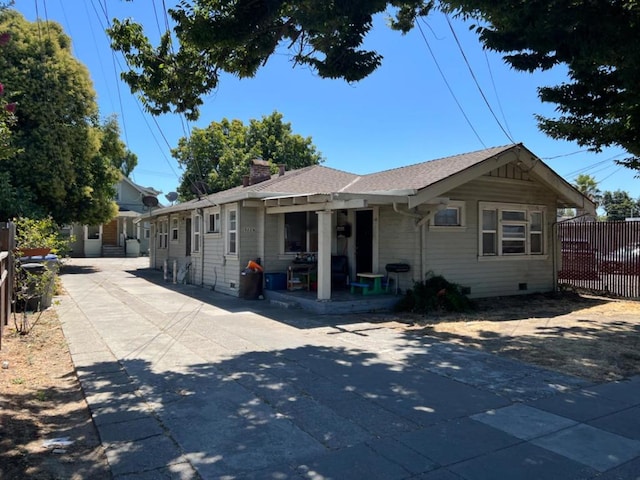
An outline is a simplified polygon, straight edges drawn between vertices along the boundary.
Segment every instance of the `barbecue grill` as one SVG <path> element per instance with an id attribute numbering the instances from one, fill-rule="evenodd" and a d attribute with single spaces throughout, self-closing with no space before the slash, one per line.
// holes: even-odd
<path id="1" fill-rule="evenodd" d="M 398 294 L 399 288 L 399 273 L 409 272 L 410 266 L 405 263 L 390 263 L 385 265 L 385 269 L 388 274 L 395 273 L 395 293 Z"/>

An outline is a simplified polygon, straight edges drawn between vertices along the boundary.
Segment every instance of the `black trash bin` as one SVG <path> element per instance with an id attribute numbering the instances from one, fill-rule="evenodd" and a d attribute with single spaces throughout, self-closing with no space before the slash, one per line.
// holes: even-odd
<path id="1" fill-rule="evenodd" d="M 263 272 L 247 269 L 241 273 L 239 293 L 241 298 L 251 300 L 258 299 L 262 294 L 263 276 Z"/>
<path id="2" fill-rule="evenodd" d="M 25 309 L 28 311 L 34 311 L 43 310 L 51 306 L 54 288 L 55 275 L 50 275 L 50 279 L 45 279 L 46 284 L 41 284 L 43 280 L 41 277 L 51 270 L 46 264 L 32 262 L 30 263 L 24 263 L 20 265 L 20 270 L 21 282 L 26 290 L 23 298 L 27 302 L 19 302 L 22 304 L 17 305 L 18 309 Z"/>

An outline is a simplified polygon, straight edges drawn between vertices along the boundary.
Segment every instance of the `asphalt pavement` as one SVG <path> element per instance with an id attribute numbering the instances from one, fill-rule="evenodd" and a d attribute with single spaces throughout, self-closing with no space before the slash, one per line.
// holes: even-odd
<path id="1" fill-rule="evenodd" d="M 66 293 L 55 303 L 77 372 L 115 479 L 350 479 L 382 480 L 573 479 L 640 479 L 640 376 L 618 382 L 595 385 L 584 380 L 408 332 L 386 315 L 319 316 L 300 310 L 279 308 L 264 301 L 236 299 L 199 286 L 166 283 L 160 272 L 149 269 L 147 258 L 121 259 L 70 259 L 60 276 Z"/>

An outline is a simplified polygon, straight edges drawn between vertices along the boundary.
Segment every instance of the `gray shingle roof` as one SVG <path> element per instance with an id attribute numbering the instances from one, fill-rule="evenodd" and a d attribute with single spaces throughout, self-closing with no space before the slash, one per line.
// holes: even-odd
<path id="1" fill-rule="evenodd" d="M 319 165 L 311 166 L 286 172 L 283 176 L 276 174 L 268 180 L 246 187 L 240 186 L 210 195 L 200 200 L 194 200 L 163 209 L 159 213 L 166 213 L 200 207 L 205 207 L 237 200 L 239 196 L 245 195 L 249 197 L 252 193 L 260 197 L 272 195 L 328 194 L 336 192 L 357 193 L 368 193 L 398 190 L 419 190 L 462 171 L 512 148 L 517 145 L 506 145 L 448 157 L 383 171 L 366 175 L 359 175 Z"/>
<path id="2" fill-rule="evenodd" d="M 352 193 L 368 193 L 382 191 L 409 189 L 419 190 L 451 176 L 479 163 L 514 147 L 514 145 L 507 145 L 448 157 L 383 171 L 363 176 L 342 191 Z"/>

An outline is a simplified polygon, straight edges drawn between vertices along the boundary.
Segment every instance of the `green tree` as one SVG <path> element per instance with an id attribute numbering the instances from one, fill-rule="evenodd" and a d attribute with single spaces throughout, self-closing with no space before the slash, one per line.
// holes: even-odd
<path id="1" fill-rule="evenodd" d="M 596 179 L 590 175 L 586 174 L 579 174 L 574 180 L 573 186 L 592 201 L 596 204 L 596 207 L 602 203 L 602 192 L 598 187 L 598 183 Z"/>
<path id="2" fill-rule="evenodd" d="M 42 218 L 50 216 L 58 223 L 78 222 L 92 224 L 106 222 L 116 214 L 118 208 L 113 201 L 118 173 L 101 151 L 103 135 L 97 119 L 98 113 L 95 96 L 87 69 L 72 57 L 70 40 L 58 24 L 51 22 L 30 23 L 14 10 L 0 11 L 0 32 L 10 34 L 10 41 L 0 49 L 0 64 L 7 101 L 15 104 L 15 122 L 9 126 L 16 153 L 11 159 L 0 159 L 1 183 L 9 189 L 0 193 L 0 218 L 19 216 Z"/>
<path id="3" fill-rule="evenodd" d="M 475 29 L 486 48 L 502 53 L 506 62 L 518 71 L 531 72 L 565 65 L 568 69 L 568 81 L 556 86 L 546 86 L 539 89 L 540 99 L 557 105 L 558 118 L 538 117 L 540 128 L 553 138 L 571 140 L 596 151 L 615 145 L 623 147 L 632 156 L 619 162 L 631 168 L 640 169 L 640 70 L 640 52 L 635 41 L 640 35 L 640 3 L 634 0 L 575 2 L 559 1 L 471 0 L 359 0 L 336 2 L 313 0 L 282 0 L 266 2 L 251 0 L 194 0 L 181 2 L 169 12 L 175 24 L 173 32 L 166 32 L 156 48 L 149 42 L 141 25 L 128 20 L 115 20 L 109 32 L 114 48 L 123 52 L 132 68 L 123 75 L 133 91 L 143 93 L 149 110 L 155 114 L 170 111 L 184 112 L 191 118 L 197 117 L 202 96 L 216 88 L 220 71 L 250 78 L 283 45 L 291 52 L 292 62 L 311 67 L 322 77 L 359 81 L 380 66 L 382 58 L 377 52 L 362 49 L 363 40 L 371 29 L 373 16 L 390 10 L 390 27 L 407 33 L 417 20 L 437 8 L 476 22 Z M 172 45 L 172 35 L 179 44 L 176 50 Z"/>
<path id="4" fill-rule="evenodd" d="M 181 138 L 178 143 L 178 147 L 172 150 L 172 155 L 185 170 L 178 191 L 182 200 L 194 198 L 193 186 L 204 181 L 208 192 L 214 192 L 241 185 L 243 176 L 249 173 L 250 162 L 257 157 L 270 161 L 274 165 L 283 164 L 290 169 L 299 168 L 320 163 L 323 159 L 309 137 L 303 137 L 292 132 L 291 124 L 283 122 L 282 114 L 275 112 L 268 116 L 263 116 L 261 120 L 251 119 L 248 126 L 238 119 L 213 122 L 204 129 L 194 128 L 189 138 Z"/>
<path id="5" fill-rule="evenodd" d="M 627 191 L 617 190 L 613 192 L 609 191 L 604 191 L 603 196 L 602 205 L 606 213 L 607 220 L 612 221 L 623 221 L 628 217 L 636 217 L 640 216 L 640 199 L 634 200 Z"/>
<path id="6" fill-rule="evenodd" d="M 137 165 L 138 160 L 136 155 L 127 149 L 125 144 L 120 138 L 120 128 L 115 115 L 112 115 L 105 120 L 101 127 L 102 133 L 102 137 L 100 150 L 100 154 L 110 161 L 111 165 L 118 169 L 124 176 L 129 177 Z"/>

